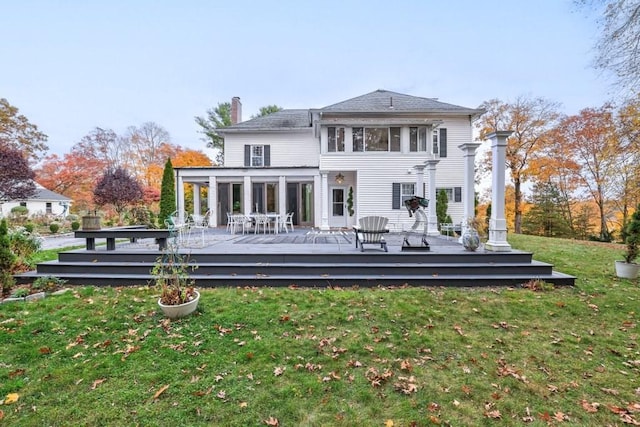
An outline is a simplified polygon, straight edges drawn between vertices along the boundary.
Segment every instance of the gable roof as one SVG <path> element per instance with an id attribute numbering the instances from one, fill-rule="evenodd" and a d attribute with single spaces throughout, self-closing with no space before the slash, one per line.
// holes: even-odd
<path id="1" fill-rule="evenodd" d="M 223 128 L 216 129 L 221 134 L 248 131 L 279 131 L 297 129 L 311 128 L 313 113 L 344 114 L 358 114 L 362 115 L 398 113 L 433 113 L 445 115 L 450 114 L 475 116 L 483 113 L 483 109 L 474 109 L 441 102 L 434 98 L 418 97 L 380 89 L 379 90 L 318 109 L 286 109 L 242 122 Z"/>
<path id="2" fill-rule="evenodd" d="M 32 196 L 27 200 L 57 201 L 71 201 L 71 199 L 63 195 L 54 192 L 38 185 L 35 192 L 33 196 Z"/>
<path id="3" fill-rule="evenodd" d="M 418 97 L 380 89 L 373 92 L 343 101 L 317 110 L 322 113 L 389 113 L 393 112 L 414 113 L 445 113 L 465 114 L 473 115 L 480 114 L 484 111 L 480 109 L 474 109 L 441 102 L 433 98 Z"/>
<path id="4" fill-rule="evenodd" d="M 218 132 L 223 133 L 228 131 L 241 130 L 286 130 L 298 128 L 311 128 L 311 122 L 309 110 L 305 109 L 288 109 L 283 110 L 235 124 L 218 130 Z"/>

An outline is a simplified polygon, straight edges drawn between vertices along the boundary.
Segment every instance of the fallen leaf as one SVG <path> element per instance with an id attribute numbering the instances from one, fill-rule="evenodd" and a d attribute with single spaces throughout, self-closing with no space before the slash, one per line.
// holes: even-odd
<path id="1" fill-rule="evenodd" d="M 154 395 L 153 398 L 154 400 L 158 399 L 160 395 L 164 393 L 169 387 L 168 383 L 167 385 L 162 386 Z"/>
<path id="2" fill-rule="evenodd" d="M 51 354 L 51 349 L 48 347 L 41 347 L 39 350 L 40 354 Z"/>
<path id="3" fill-rule="evenodd" d="M 106 381 L 106 378 L 101 378 L 103 379 L 97 379 L 92 383 L 91 390 L 95 390 L 97 387 L 99 385 L 105 381 Z"/>
<path id="4" fill-rule="evenodd" d="M 4 411 L 0 410 L 0 420 L 1 422 L 4 418 Z"/>
<path id="5" fill-rule="evenodd" d="M 393 427 L 394 425 L 394 424 L 393 420 L 388 419 L 385 423 L 385 427 Z"/>
<path id="6" fill-rule="evenodd" d="M 501 414 L 499 410 L 491 410 L 493 411 L 489 411 L 485 412 L 485 416 L 488 418 L 496 419 L 500 419 L 501 418 Z"/>
<path id="7" fill-rule="evenodd" d="M 274 375 L 276 376 L 280 376 L 284 373 L 285 369 L 286 368 L 280 367 L 276 367 L 274 370 Z"/>
<path id="8" fill-rule="evenodd" d="M 14 403 L 18 401 L 19 399 L 19 394 L 17 393 L 12 393 L 8 394 L 4 401 L 5 406 L 6 405 Z"/>
<path id="9" fill-rule="evenodd" d="M 244 402 L 240 402 L 239 405 L 240 408 L 246 408 L 248 405 L 248 403 L 243 401 Z"/>
<path id="10" fill-rule="evenodd" d="M 264 422 L 265 424 L 271 426 L 279 426 L 279 422 L 277 418 L 271 417 L 268 418 L 270 419 L 264 420 Z"/>
<path id="11" fill-rule="evenodd" d="M 590 403 L 585 400 L 581 400 L 581 405 L 586 412 L 590 413 L 594 413 L 598 411 L 599 403 L 594 402 Z"/>

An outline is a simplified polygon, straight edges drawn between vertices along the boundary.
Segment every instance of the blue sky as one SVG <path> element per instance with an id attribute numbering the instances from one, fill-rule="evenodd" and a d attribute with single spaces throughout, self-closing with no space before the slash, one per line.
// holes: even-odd
<path id="1" fill-rule="evenodd" d="M 562 104 L 563 113 L 574 114 L 586 107 L 599 107 L 610 98 L 608 82 L 590 67 L 597 33 L 593 18 L 575 9 L 570 0 L 507 0 L 321 1 L 216 1 L 116 0 L 90 1 L 21 0 L 3 2 L 0 23 L 0 94 L 49 136 L 50 152 L 62 154 L 97 126 L 121 132 L 150 120 L 166 128 L 175 144 L 199 150 L 205 147 L 193 118 L 236 95 L 241 98 L 245 120 L 262 106 L 276 104 L 285 108 L 318 108 L 381 88 L 474 108 L 492 97 L 508 102 L 521 95 L 547 98 Z"/>

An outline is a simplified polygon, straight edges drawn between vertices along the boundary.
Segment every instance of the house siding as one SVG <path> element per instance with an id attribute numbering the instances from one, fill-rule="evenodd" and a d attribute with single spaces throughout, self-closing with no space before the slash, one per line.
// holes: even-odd
<path id="1" fill-rule="evenodd" d="M 391 221 L 405 226 L 413 224 L 414 219 L 409 217 L 405 208 L 393 209 L 393 183 L 416 183 L 416 175 L 407 171 L 431 158 L 430 154 L 424 153 L 408 152 L 408 141 L 404 142 L 408 135 L 408 126 L 401 131 L 403 152 L 356 152 L 324 153 L 320 160 L 320 171 L 339 171 L 346 176 L 344 186 L 353 186 L 356 193 L 354 206 L 356 218 L 369 215 L 381 215 L 389 217 Z M 472 141 L 471 127 L 468 118 L 445 120 L 439 127 L 447 129 L 447 158 L 437 158 L 439 162 L 436 166 L 436 188 L 446 188 L 464 187 L 464 162 L 463 153 L 457 146 Z M 461 222 L 463 215 L 463 203 L 451 200 L 448 205 L 448 213 L 454 222 Z M 428 186 L 429 175 L 425 169 L 424 184 Z M 326 130 L 320 134 L 326 136 Z"/>
<path id="2" fill-rule="evenodd" d="M 319 163 L 319 146 L 310 129 L 303 131 L 296 131 L 259 134 L 230 134 L 225 136 L 225 167 L 245 167 L 245 145 L 269 145 L 270 167 L 317 167 Z"/>

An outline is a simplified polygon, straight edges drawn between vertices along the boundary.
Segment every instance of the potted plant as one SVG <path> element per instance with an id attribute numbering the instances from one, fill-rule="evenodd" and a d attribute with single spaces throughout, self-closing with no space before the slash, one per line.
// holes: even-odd
<path id="1" fill-rule="evenodd" d="M 624 254 L 624 261 L 615 261 L 616 275 L 622 278 L 633 279 L 637 278 L 640 271 L 640 265 L 634 262 L 639 255 L 640 233 L 640 204 L 639 204 L 625 228 L 623 235 L 626 246 L 626 250 Z"/>
<path id="2" fill-rule="evenodd" d="M 189 263 L 178 253 L 174 250 L 168 249 L 158 260 L 152 270 L 155 284 L 160 290 L 160 296 L 158 300 L 158 304 L 165 316 L 172 319 L 186 316 L 194 312 L 197 308 L 200 296 L 199 292 L 195 288 L 195 284 L 189 273 Z"/>

